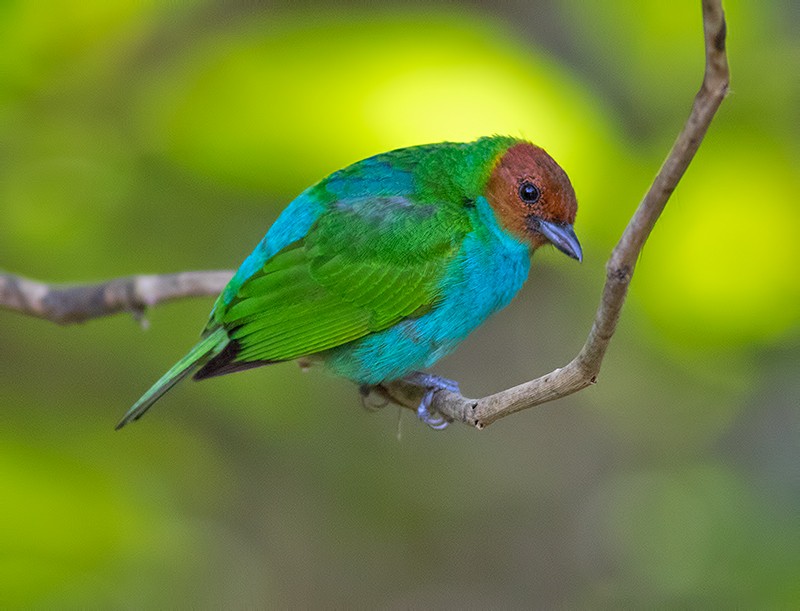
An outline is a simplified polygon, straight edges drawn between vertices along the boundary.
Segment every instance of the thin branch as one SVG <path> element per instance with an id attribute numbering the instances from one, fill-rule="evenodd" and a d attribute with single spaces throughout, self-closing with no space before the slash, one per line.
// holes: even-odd
<path id="1" fill-rule="evenodd" d="M 726 24 L 720 0 L 703 0 L 702 5 L 706 60 L 704 78 L 688 119 L 654 181 L 638 207 L 606 265 L 607 278 L 593 324 L 585 344 L 577 356 L 565 366 L 541 377 L 481 399 L 469 399 L 447 391 L 436 392 L 431 407 L 454 421 L 466 422 L 480 429 L 505 416 L 576 392 L 596 382 L 606 350 L 615 330 L 639 254 L 668 200 L 696 153 L 713 118 L 728 91 L 729 75 L 725 46 Z M 388 384 L 384 389 L 391 400 L 415 410 L 422 394 L 421 389 L 402 381 Z"/>
<path id="2" fill-rule="evenodd" d="M 510 414 L 569 395 L 595 383 L 610 340 L 614 333 L 639 254 L 668 200 L 693 158 L 716 112 L 727 93 L 729 76 L 725 47 L 726 25 L 720 0 L 702 0 L 706 63 L 703 83 L 696 97 L 688 120 L 650 188 L 639 205 L 610 257 L 606 267 L 606 281 L 594 321 L 585 344 L 577 356 L 565 366 L 541 377 L 481 399 L 471 399 L 446 391 L 436 392 L 431 407 L 451 420 L 467 423 L 480 429 Z M 141 316 L 146 307 L 176 298 L 216 295 L 231 277 L 231 272 L 190 272 L 167 275 L 133 276 L 93 285 L 55 287 L 7 274 L 0 274 L 0 307 L 64 324 L 78 322 L 123 311 Z M 380 390 L 390 401 L 415 410 L 425 389 L 403 380 L 383 385 Z"/>
<path id="3" fill-rule="evenodd" d="M 0 307 L 64 325 L 83 322 L 95 318 L 126 312 L 141 320 L 146 308 L 171 300 L 188 297 L 215 296 L 223 289 L 234 273 L 227 271 L 200 271 L 160 275 L 139 275 L 109 280 L 100 284 L 68 285 L 63 286 L 46 284 L 6 273 L 0 273 Z"/>

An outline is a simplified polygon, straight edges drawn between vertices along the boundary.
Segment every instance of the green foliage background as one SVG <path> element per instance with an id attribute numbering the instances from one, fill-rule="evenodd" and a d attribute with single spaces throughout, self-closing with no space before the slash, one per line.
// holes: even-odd
<path id="1" fill-rule="evenodd" d="M 437 434 L 391 408 L 366 414 L 351 384 L 286 364 L 177 388 L 139 424 L 116 434 L 112 427 L 130 403 L 195 341 L 212 300 L 184 301 L 150 311 L 147 332 L 124 315 L 68 329 L 0 311 L 0 607 L 326 606 L 468 607 L 626 605 L 794 607 L 800 599 L 800 171 L 800 11 L 796 2 L 727 0 L 732 92 L 642 256 L 627 307 L 596 388 L 505 420 L 480 434 L 459 425 Z M 523 134 L 548 149 L 571 174 L 581 203 L 577 226 L 587 258 L 581 267 L 551 251 L 537 254 L 529 284 L 508 310 L 493 318 L 435 371 L 460 380 L 465 394 L 478 397 L 548 371 L 572 358 L 587 333 L 602 285 L 604 261 L 686 117 L 703 69 L 699 2 L 560 1 L 493 4 L 274 5 L 245 2 L 9 2 L 0 5 L 0 266 L 8 271 L 56 282 L 89 281 L 135 273 L 236 267 L 295 193 L 340 166 L 392 147 L 495 133 Z"/>

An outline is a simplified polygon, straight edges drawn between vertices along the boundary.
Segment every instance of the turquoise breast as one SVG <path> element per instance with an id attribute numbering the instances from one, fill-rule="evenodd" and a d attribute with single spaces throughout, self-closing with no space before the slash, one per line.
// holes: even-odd
<path id="1" fill-rule="evenodd" d="M 506 306 L 521 288 L 527 277 L 530 264 L 530 249 L 500 227 L 488 202 L 482 197 L 477 200 L 473 212 L 475 230 L 467 235 L 459 252 L 450 265 L 441 282 L 441 298 L 429 312 L 418 318 L 405 320 L 393 327 L 336 348 L 322 355 L 325 363 L 335 374 L 348 378 L 360 384 L 374 384 L 403 377 L 412 371 L 428 367 L 450 352 L 492 314 Z"/>

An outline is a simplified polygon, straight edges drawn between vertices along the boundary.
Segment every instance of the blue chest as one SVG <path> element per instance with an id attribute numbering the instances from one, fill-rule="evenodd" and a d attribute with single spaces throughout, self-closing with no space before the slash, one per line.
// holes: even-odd
<path id="1" fill-rule="evenodd" d="M 329 368 L 335 373 L 360 383 L 371 384 L 399 378 L 414 370 L 428 367 L 453 349 L 492 314 L 506 306 L 521 288 L 527 277 L 530 263 L 530 252 L 527 246 L 500 228 L 486 199 L 478 198 L 474 212 L 474 231 L 467 235 L 461 248 L 448 267 L 440 286 L 441 298 L 429 312 L 418 318 L 406 320 L 387 330 L 377 333 L 330 351 L 325 360 Z"/>

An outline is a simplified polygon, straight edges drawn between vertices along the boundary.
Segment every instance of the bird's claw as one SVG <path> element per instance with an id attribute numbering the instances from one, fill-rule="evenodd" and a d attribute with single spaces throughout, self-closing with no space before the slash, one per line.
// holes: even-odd
<path id="1" fill-rule="evenodd" d="M 368 411 L 373 412 L 377 411 L 387 406 L 390 402 L 388 398 L 387 398 L 379 392 L 377 387 L 368 385 L 359 385 L 359 394 L 361 399 L 362 407 Z M 376 396 L 380 396 L 381 400 L 376 402 L 375 398 Z"/>
<path id="2" fill-rule="evenodd" d="M 415 372 L 405 378 L 410 382 L 423 387 L 427 389 L 421 400 L 416 412 L 419 419 L 433 430 L 442 430 L 449 425 L 450 420 L 443 415 L 438 413 L 431 409 L 431 405 L 434 395 L 441 390 L 446 390 L 450 392 L 460 393 L 458 382 L 430 374 L 419 372 Z"/>
<path id="3" fill-rule="evenodd" d="M 418 419 L 429 426 L 432 430 L 442 430 L 448 426 L 449 422 L 445 417 L 430 409 L 430 404 L 434 395 L 437 390 L 428 390 L 423 397 L 416 411 Z"/>

